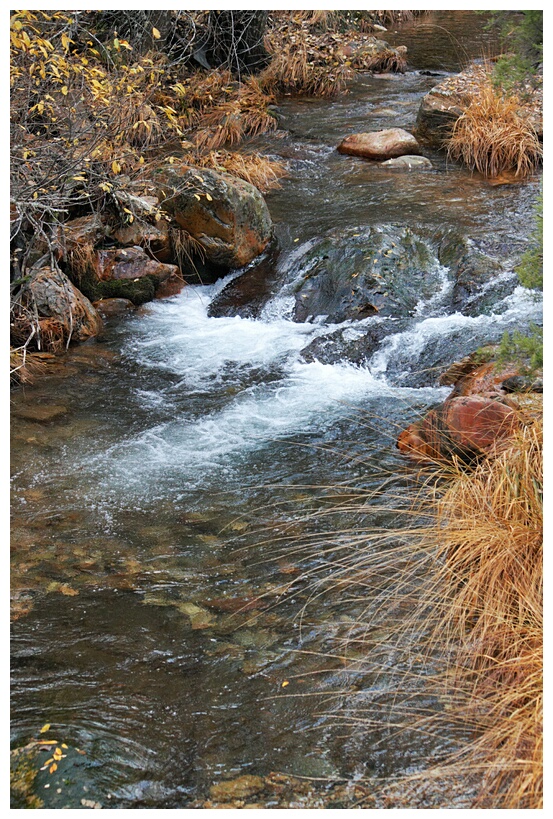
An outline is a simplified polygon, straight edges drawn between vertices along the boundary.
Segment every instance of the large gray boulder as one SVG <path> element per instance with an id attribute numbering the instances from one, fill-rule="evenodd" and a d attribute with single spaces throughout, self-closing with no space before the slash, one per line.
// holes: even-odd
<path id="1" fill-rule="evenodd" d="M 295 268 L 291 272 L 291 289 L 295 293 L 294 320 L 301 322 L 324 315 L 328 322 L 334 323 L 376 315 L 399 317 L 406 317 L 412 314 L 420 300 L 431 296 L 440 288 L 437 258 L 425 241 L 407 228 L 388 225 L 346 230 L 329 236 L 318 242 L 297 260 Z"/>

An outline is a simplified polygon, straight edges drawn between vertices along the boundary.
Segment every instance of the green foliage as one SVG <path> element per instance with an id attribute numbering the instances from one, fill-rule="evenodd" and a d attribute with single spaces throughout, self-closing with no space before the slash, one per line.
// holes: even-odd
<path id="1" fill-rule="evenodd" d="M 502 11 L 490 12 L 492 25 L 498 28 L 503 49 L 508 49 L 509 53 L 499 59 L 494 67 L 493 78 L 495 85 L 510 93 L 516 91 L 521 92 L 525 86 L 534 84 L 536 71 L 539 67 L 543 58 L 543 10 L 528 10 L 515 13 Z"/>
<path id="2" fill-rule="evenodd" d="M 498 349 L 497 358 L 498 363 L 512 361 L 521 362 L 521 372 L 531 374 L 543 366 L 543 328 L 531 323 L 527 336 L 515 330 L 511 336 L 506 330 L 504 334 Z"/>
<path id="3" fill-rule="evenodd" d="M 541 290 L 543 287 L 543 192 L 540 196 L 536 210 L 536 223 L 535 228 L 530 238 L 530 245 L 522 257 L 521 261 L 516 270 L 520 281 L 523 286 L 532 289 L 537 289 Z"/>

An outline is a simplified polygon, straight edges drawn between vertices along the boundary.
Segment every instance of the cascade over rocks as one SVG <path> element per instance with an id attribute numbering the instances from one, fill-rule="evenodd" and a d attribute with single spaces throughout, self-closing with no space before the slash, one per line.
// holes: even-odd
<path id="1" fill-rule="evenodd" d="M 438 258 L 440 263 L 450 268 L 454 275 L 454 286 L 452 294 L 452 307 L 457 310 L 461 310 L 465 308 L 468 301 L 480 293 L 483 285 L 498 277 L 503 269 L 499 262 L 476 249 L 471 240 L 452 231 L 440 241 L 438 249 Z M 494 303 L 501 295 L 497 287 L 487 295 Z M 472 303 L 469 312 L 477 314 L 482 311 L 484 305 Z"/>
<path id="2" fill-rule="evenodd" d="M 227 269 L 240 268 L 250 263 L 265 250 L 273 236 L 273 226 L 267 206 L 261 193 L 250 183 L 227 174 L 205 169 L 169 167 L 160 170 L 157 181 L 161 206 L 199 245 L 207 261 Z"/>
<path id="3" fill-rule="evenodd" d="M 365 365 L 372 355 L 378 348 L 381 342 L 390 332 L 389 322 L 383 323 L 378 322 L 366 327 L 359 331 L 351 327 L 339 329 L 332 333 L 315 339 L 301 351 L 302 358 L 307 362 L 317 361 L 324 364 L 333 364 L 346 360 L 350 363 L 361 366 Z M 399 331 L 397 324 L 393 331 Z"/>
<path id="4" fill-rule="evenodd" d="M 406 155 L 421 155 L 421 149 L 415 137 L 411 133 L 400 128 L 393 128 L 379 131 L 354 134 L 347 137 L 341 142 L 337 149 L 339 153 L 375 160 L 386 160 Z"/>

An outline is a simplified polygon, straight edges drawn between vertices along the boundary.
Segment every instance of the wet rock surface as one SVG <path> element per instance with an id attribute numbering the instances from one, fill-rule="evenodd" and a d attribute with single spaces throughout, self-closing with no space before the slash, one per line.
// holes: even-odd
<path id="1" fill-rule="evenodd" d="M 410 170 L 431 170 L 433 166 L 431 161 L 425 157 L 414 155 L 405 155 L 403 156 L 387 160 L 381 164 L 383 167 L 389 169 L 412 171 Z"/>
<path id="2" fill-rule="evenodd" d="M 211 303 L 209 307 L 209 315 L 214 317 L 231 316 L 239 315 L 244 318 L 258 318 L 262 308 L 269 298 L 277 291 L 280 275 L 277 266 L 279 251 L 275 243 L 260 259 L 253 262 L 242 274 L 231 281 Z"/>

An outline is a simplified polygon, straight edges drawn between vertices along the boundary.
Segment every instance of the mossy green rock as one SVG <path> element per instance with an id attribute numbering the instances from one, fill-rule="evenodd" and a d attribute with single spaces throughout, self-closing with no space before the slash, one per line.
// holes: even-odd
<path id="1" fill-rule="evenodd" d="M 419 301 L 432 295 L 439 288 L 438 261 L 428 244 L 408 228 L 386 225 L 346 230 L 323 239 L 299 258 L 291 272 L 295 294 L 294 321 L 303 322 L 311 318 L 325 316 L 328 322 L 334 323 L 376 315 L 403 317 L 412 315 Z"/>

